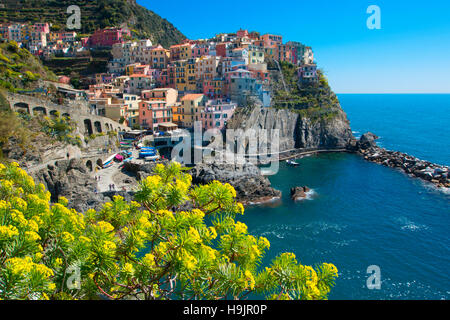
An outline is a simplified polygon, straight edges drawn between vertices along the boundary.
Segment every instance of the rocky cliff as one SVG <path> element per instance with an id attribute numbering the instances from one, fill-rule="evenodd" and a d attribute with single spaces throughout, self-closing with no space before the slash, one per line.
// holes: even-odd
<path id="1" fill-rule="evenodd" d="M 344 149 L 351 145 L 356 143 L 351 131 L 349 122 L 345 113 L 341 108 L 338 98 L 331 89 L 324 75 L 319 70 L 317 81 L 309 83 L 301 83 L 298 77 L 297 66 L 283 62 L 279 64 L 268 64 L 271 79 L 270 90 L 272 98 L 272 107 L 268 108 L 260 107 L 258 103 L 252 102 L 245 108 L 239 109 L 228 124 L 227 128 L 234 129 L 268 129 L 278 129 L 280 136 L 280 144 L 279 148 L 281 152 L 296 149 Z"/>
<path id="2" fill-rule="evenodd" d="M 229 124 L 228 128 L 235 129 L 265 129 L 269 130 L 278 128 L 280 137 L 280 144 L 279 148 L 280 152 L 295 149 L 342 149 L 347 148 L 354 139 L 345 113 L 340 108 L 333 118 L 318 120 L 301 114 L 292 110 L 286 109 L 266 108 L 258 106 L 252 108 L 248 108 L 244 110 L 238 111 Z"/>

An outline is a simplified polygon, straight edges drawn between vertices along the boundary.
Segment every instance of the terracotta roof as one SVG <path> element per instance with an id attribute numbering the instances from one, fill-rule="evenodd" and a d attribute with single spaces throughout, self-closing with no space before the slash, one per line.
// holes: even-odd
<path id="1" fill-rule="evenodd" d="M 147 75 L 141 74 L 133 74 L 128 77 L 132 78 L 136 78 L 138 77 L 145 78 L 150 78 L 152 77 Z"/>
<path id="2" fill-rule="evenodd" d="M 186 101 L 195 100 L 204 96 L 203 94 L 187 94 L 180 100 L 182 101 Z"/>

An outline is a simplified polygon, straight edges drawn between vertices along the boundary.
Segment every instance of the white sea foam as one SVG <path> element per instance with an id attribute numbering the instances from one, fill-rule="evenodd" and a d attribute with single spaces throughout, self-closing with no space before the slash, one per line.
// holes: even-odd
<path id="1" fill-rule="evenodd" d="M 306 197 L 297 199 L 297 201 L 312 200 L 318 195 L 316 191 L 314 189 L 310 189 L 310 191 L 306 192 L 305 191 Z"/>

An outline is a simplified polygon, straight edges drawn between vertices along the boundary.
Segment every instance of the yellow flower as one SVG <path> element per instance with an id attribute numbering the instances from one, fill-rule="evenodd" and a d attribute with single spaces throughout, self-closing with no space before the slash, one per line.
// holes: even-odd
<path id="1" fill-rule="evenodd" d="M 193 243 L 198 243 L 202 242 L 199 232 L 194 228 L 192 227 L 191 226 L 188 232 L 189 239 L 193 241 Z"/>
<path id="2" fill-rule="evenodd" d="M 114 251 L 116 248 L 116 244 L 114 242 L 110 241 L 105 241 L 103 245 L 103 247 L 107 252 L 112 251 Z"/>
<path id="3" fill-rule="evenodd" d="M 55 260 L 55 264 L 58 268 L 59 267 L 61 266 L 63 262 L 61 258 L 56 258 Z"/>
<path id="4" fill-rule="evenodd" d="M 238 221 L 235 225 L 235 231 L 238 233 L 246 233 L 247 231 L 247 226 L 244 224 Z"/>
<path id="5" fill-rule="evenodd" d="M 244 279 L 244 283 L 245 281 L 246 288 L 251 288 L 249 289 L 253 290 L 255 286 L 255 280 L 252 274 L 249 270 L 246 270 L 244 273 L 245 278 Z"/>
<path id="6" fill-rule="evenodd" d="M 41 237 L 36 232 L 32 231 L 26 231 L 25 234 L 25 238 L 30 241 L 36 241 L 41 240 Z"/>
<path id="7" fill-rule="evenodd" d="M 155 264 L 155 258 L 153 254 L 149 253 L 143 257 L 142 262 L 145 266 L 149 267 L 153 267 Z"/>
<path id="8" fill-rule="evenodd" d="M 53 283 L 49 283 L 48 285 L 48 289 L 51 291 L 55 290 L 56 289 L 56 285 Z"/>
<path id="9" fill-rule="evenodd" d="M 68 204 L 68 199 L 62 196 L 60 196 L 58 200 L 59 203 L 65 206 L 69 205 Z"/>
<path id="10" fill-rule="evenodd" d="M 215 239 L 217 237 L 217 233 L 215 228 L 213 227 L 209 227 L 210 240 L 211 239 Z"/>
<path id="11" fill-rule="evenodd" d="M 186 268 L 187 269 L 192 271 L 193 270 L 194 270 L 197 264 L 197 260 L 194 256 L 187 254 L 185 254 L 183 260 L 184 264 Z"/>
<path id="12" fill-rule="evenodd" d="M 73 235 L 71 233 L 67 232 L 63 232 L 62 237 L 62 238 L 64 242 L 69 244 L 73 242 L 75 239 Z"/>
<path id="13" fill-rule="evenodd" d="M 245 211 L 244 206 L 243 207 L 242 203 L 237 203 L 237 211 L 236 213 L 243 215 Z"/>
<path id="14" fill-rule="evenodd" d="M 18 235 L 19 233 L 16 227 L 11 225 L 7 225 L 9 226 L 0 226 L 0 239 L 2 240 L 6 240 L 14 237 Z"/>
<path id="15" fill-rule="evenodd" d="M 236 198 L 236 193 L 235 188 L 228 183 L 225 183 L 224 186 L 231 194 L 233 198 Z"/>
<path id="16" fill-rule="evenodd" d="M 97 225 L 101 231 L 106 233 L 110 232 L 114 230 L 114 227 L 109 223 L 105 221 L 99 221 L 97 224 Z"/>
<path id="17" fill-rule="evenodd" d="M 132 274 L 134 273 L 134 269 L 132 265 L 133 264 L 127 263 L 126 262 L 123 268 L 123 272 L 128 274 Z"/>
<path id="18" fill-rule="evenodd" d="M 84 236 L 80 236 L 79 238 L 81 242 L 85 243 L 89 243 L 91 242 L 91 238 L 90 240 L 89 238 Z"/>
<path id="19" fill-rule="evenodd" d="M 266 249 L 270 248 L 270 243 L 268 239 L 264 237 L 260 237 L 259 240 L 259 244 L 263 249 L 268 248 Z"/>

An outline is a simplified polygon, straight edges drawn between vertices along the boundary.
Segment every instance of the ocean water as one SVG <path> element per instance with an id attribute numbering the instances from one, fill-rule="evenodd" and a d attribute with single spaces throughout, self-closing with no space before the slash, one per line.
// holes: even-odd
<path id="1" fill-rule="evenodd" d="M 282 163 L 278 174 L 269 178 L 273 186 L 283 192 L 282 202 L 277 206 L 258 206 L 247 208 L 246 214 L 238 219 L 246 223 L 251 234 L 268 237 L 272 246 L 264 259 L 266 263 L 279 253 L 287 251 L 294 252 L 301 263 L 311 265 L 322 262 L 333 262 L 339 270 L 339 277 L 329 296 L 330 299 L 450 299 L 450 238 L 450 195 L 436 189 L 420 180 L 411 178 L 399 171 L 365 161 L 357 155 L 347 154 L 324 154 L 299 159 L 300 167 L 289 167 Z M 340 101 L 350 120 L 355 134 L 371 131 L 380 136 L 380 144 L 386 148 L 406 152 L 418 157 L 442 164 L 450 165 L 450 126 L 450 95 L 339 95 Z M 293 202 L 288 195 L 290 187 L 308 185 L 314 191 L 307 200 Z M 366 284 L 368 277 L 367 268 L 373 265 L 379 266 L 381 274 L 381 288 L 369 290 Z"/>

